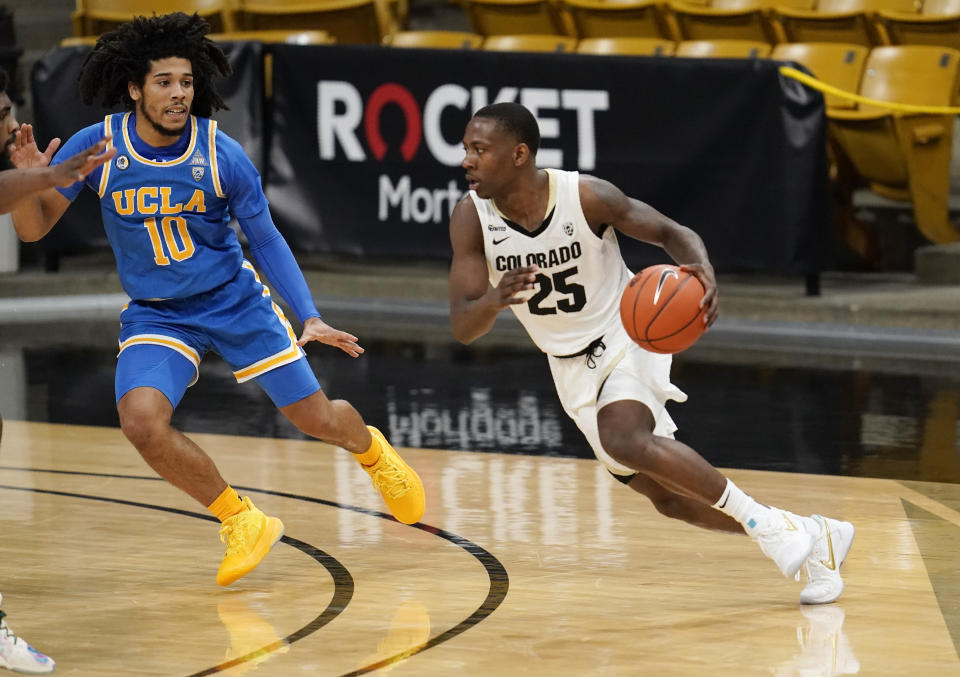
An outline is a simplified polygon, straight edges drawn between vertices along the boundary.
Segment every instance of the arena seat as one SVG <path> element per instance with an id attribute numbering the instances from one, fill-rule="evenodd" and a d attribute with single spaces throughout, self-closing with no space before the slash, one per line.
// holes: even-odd
<path id="1" fill-rule="evenodd" d="M 771 53 L 771 46 L 766 42 L 747 40 L 725 39 L 715 40 L 695 40 L 681 41 L 676 48 L 675 55 L 679 57 L 708 58 L 765 58 Z"/>
<path id="2" fill-rule="evenodd" d="M 898 11 L 890 9 L 878 9 L 876 15 L 876 28 L 884 44 L 924 44 L 945 46 L 960 49 L 960 0 L 924 0 L 919 12 Z"/>
<path id="3" fill-rule="evenodd" d="M 769 8 L 760 0 L 710 0 L 709 4 L 696 4 L 679 0 L 669 2 L 670 11 L 677 28 L 679 40 L 724 39 L 752 40 L 773 43 L 775 39 L 767 18 Z"/>
<path id="4" fill-rule="evenodd" d="M 333 44 L 337 41 L 328 33 L 322 30 L 286 30 L 277 29 L 273 30 L 259 30 L 237 31 L 217 33 L 211 33 L 208 37 L 216 41 L 224 42 L 245 41 L 251 41 L 269 44 Z"/>
<path id="5" fill-rule="evenodd" d="M 831 43 L 785 43 L 775 46 L 769 58 L 779 61 L 791 61 L 802 65 L 821 81 L 848 92 L 858 92 L 869 48 L 862 45 L 829 42 Z M 829 108 L 855 108 L 856 104 L 849 99 L 832 94 L 825 93 L 825 105 Z"/>
<path id="6" fill-rule="evenodd" d="M 463 0 L 463 6 L 468 18 L 473 32 L 484 36 L 529 34 L 546 35 L 553 34 L 560 35 L 571 34 L 572 28 L 564 19 L 558 6 L 551 0 Z"/>
<path id="7" fill-rule="evenodd" d="M 376 0 L 238 0 L 236 19 L 237 28 L 241 30 L 325 30 L 340 44 L 379 44 L 385 31 L 390 31 L 389 23 L 383 20 L 383 8 L 379 7 Z"/>
<path id="8" fill-rule="evenodd" d="M 569 15 L 577 36 L 581 39 L 607 37 L 662 38 L 674 41 L 679 39 L 675 26 L 668 14 L 667 6 L 658 0 L 620 0 L 613 2 L 606 0 L 563 0 L 562 4 Z"/>
<path id="9" fill-rule="evenodd" d="M 525 34 L 523 35 L 496 35 L 488 37 L 484 40 L 483 49 L 487 51 L 512 52 L 576 52 L 577 38 L 555 35 L 539 35 Z"/>
<path id="10" fill-rule="evenodd" d="M 672 40 L 658 38 L 598 37 L 581 39 L 577 45 L 577 52 L 584 54 L 607 55 L 649 56 L 670 56 L 674 54 L 676 45 Z"/>
<path id="11" fill-rule="evenodd" d="M 926 238 L 935 243 L 948 243 L 960 239 L 948 216 L 948 200 L 950 185 L 950 165 L 954 115 L 900 112 L 861 104 L 855 109 L 828 109 L 830 131 L 843 155 L 840 159 L 849 163 L 852 175 L 841 188 L 848 194 L 862 182 L 882 197 L 911 201 L 917 227 Z M 960 51 L 949 48 L 930 46 L 888 46 L 874 48 L 867 58 L 859 92 L 863 96 L 883 101 L 934 106 L 949 106 L 953 100 L 960 74 Z"/>
<path id="12" fill-rule="evenodd" d="M 915 0 L 817 0 L 817 5 L 808 9 L 779 5 L 774 8 L 771 23 L 777 35 L 777 42 L 841 42 L 872 46 L 882 44 L 874 23 L 874 17 L 879 7 L 908 11 Z"/>
<path id="13" fill-rule="evenodd" d="M 76 0 L 76 8 L 71 17 L 73 25 L 74 36 L 97 36 L 112 29 L 138 15 L 151 16 L 155 13 L 159 15 L 177 11 L 182 11 L 189 14 L 197 13 L 207 19 L 214 31 L 229 31 L 235 28 L 231 0 Z"/>
<path id="14" fill-rule="evenodd" d="M 483 36 L 474 33 L 459 31 L 431 30 L 416 30 L 412 31 L 400 31 L 384 37 L 383 42 L 384 46 L 415 48 L 464 49 L 477 49 L 481 47 L 483 42 Z"/>

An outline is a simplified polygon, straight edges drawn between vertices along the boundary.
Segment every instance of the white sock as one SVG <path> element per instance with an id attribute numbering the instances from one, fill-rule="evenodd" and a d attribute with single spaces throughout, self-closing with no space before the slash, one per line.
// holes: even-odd
<path id="1" fill-rule="evenodd" d="M 731 480 L 727 478 L 727 485 L 721 497 L 712 507 L 737 520 L 744 528 L 748 535 L 753 536 L 767 521 L 766 517 L 770 509 L 760 504 L 736 486 Z"/>

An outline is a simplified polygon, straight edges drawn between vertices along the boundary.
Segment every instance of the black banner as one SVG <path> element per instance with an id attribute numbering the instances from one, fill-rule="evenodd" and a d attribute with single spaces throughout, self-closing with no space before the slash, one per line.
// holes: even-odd
<path id="1" fill-rule="evenodd" d="M 828 228 L 824 114 L 822 96 L 780 76 L 777 63 L 763 60 L 689 59 L 388 49 L 378 47 L 279 45 L 274 54 L 274 119 L 268 191 L 276 221 L 295 250 L 356 255 L 433 258 L 449 257 L 448 214 L 464 189 L 461 136 L 472 111 L 496 100 L 517 100 L 534 111 L 544 136 L 537 164 L 581 171 L 609 179 L 625 191 L 700 233 L 718 270 L 819 271 Z M 665 258 L 653 247 L 627 244 L 624 252 L 634 268 Z"/>
<path id="2" fill-rule="evenodd" d="M 91 47 L 82 46 L 51 49 L 35 63 L 32 73 L 35 129 L 39 147 L 44 150 L 51 138 L 60 137 L 64 142 L 80 129 L 103 120 L 108 111 L 96 105 L 86 106 L 80 102 L 78 79 L 81 66 Z M 262 48 L 260 44 L 244 42 L 223 44 L 234 72 L 230 77 L 219 80 L 217 87 L 230 109 L 216 113 L 219 127 L 243 145 L 252 161 L 262 173 L 264 165 L 264 125 Z M 52 254 L 73 250 L 108 246 L 100 218 L 99 201 L 92 191 L 84 190 L 51 232 L 41 241 L 45 251 Z"/>

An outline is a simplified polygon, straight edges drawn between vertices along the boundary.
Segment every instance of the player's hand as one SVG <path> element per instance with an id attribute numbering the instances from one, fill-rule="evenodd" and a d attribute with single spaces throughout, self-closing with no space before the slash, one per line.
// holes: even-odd
<path id="1" fill-rule="evenodd" d="M 301 347 L 312 341 L 317 341 L 340 349 L 355 358 L 364 353 L 364 349 L 357 344 L 358 338 L 350 334 L 333 328 L 317 317 L 310 317 L 304 323 L 303 331 L 297 343 Z"/>
<path id="2" fill-rule="evenodd" d="M 502 308 L 527 302 L 528 297 L 517 298 L 516 294 L 523 291 L 534 289 L 536 274 L 539 269 L 536 265 L 511 269 L 504 274 L 494 291 L 497 304 Z"/>
<path id="3" fill-rule="evenodd" d="M 99 142 L 59 164 L 51 168 L 56 187 L 67 187 L 78 181 L 82 181 L 92 171 L 106 162 L 116 154 L 116 147 L 107 148 L 108 138 L 103 138 Z"/>
<path id="4" fill-rule="evenodd" d="M 718 290 L 713 267 L 708 263 L 704 264 L 684 264 L 680 265 L 681 269 L 695 275 L 703 285 L 705 292 L 700 304 L 701 308 L 706 307 L 706 311 L 704 315 L 704 322 L 708 328 L 715 322 L 718 316 L 719 309 L 718 300 Z"/>
<path id="5" fill-rule="evenodd" d="M 26 123 L 21 125 L 15 133 L 15 139 L 10 152 L 10 160 L 16 168 L 23 168 L 46 167 L 61 144 L 60 138 L 53 138 L 45 151 L 41 152 L 37 146 L 31 123 Z"/>

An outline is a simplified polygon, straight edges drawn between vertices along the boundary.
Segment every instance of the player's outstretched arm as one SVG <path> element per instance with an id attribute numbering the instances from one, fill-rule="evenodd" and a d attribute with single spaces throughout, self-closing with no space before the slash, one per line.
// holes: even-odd
<path id="1" fill-rule="evenodd" d="M 467 195 L 456 206 L 450 220 L 450 235 L 453 252 L 449 278 L 450 310 L 452 333 L 457 340 L 465 344 L 469 344 L 490 331 L 499 312 L 510 305 L 526 302 L 514 296 L 520 291 L 532 289 L 537 268 L 533 266 L 514 269 L 505 273 L 496 288 L 491 287 L 488 280 L 480 220 L 471 198 Z"/>
<path id="2" fill-rule="evenodd" d="M 11 172 L 8 181 L 13 183 L 14 194 L 8 209 L 12 209 L 14 225 L 19 237 L 25 241 L 34 241 L 43 237 L 59 219 L 69 205 L 69 200 L 54 189 L 58 187 L 67 187 L 79 180 L 83 180 L 89 173 L 110 159 L 115 153 L 115 149 L 106 149 L 108 139 L 102 139 L 97 143 L 55 166 L 48 166 L 60 144 L 60 139 L 54 139 L 42 153 L 37 146 L 31 125 L 25 123 L 16 133 L 11 159 L 17 170 Z M 0 190 L 0 194 L 8 196 L 7 190 Z"/>
<path id="3" fill-rule="evenodd" d="M 580 183 L 581 203 L 589 224 L 610 224 L 619 231 L 633 238 L 661 247 L 684 269 L 695 275 L 703 284 L 705 291 L 701 306 L 708 308 L 703 318 L 707 326 L 711 326 L 718 316 L 718 295 L 715 275 L 702 239 L 691 229 L 676 222 L 642 201 L 627 196 L 618 188 L 609 182 L 592 176 L 581 175 Z"/>

